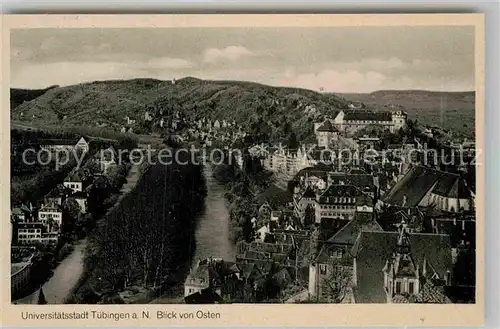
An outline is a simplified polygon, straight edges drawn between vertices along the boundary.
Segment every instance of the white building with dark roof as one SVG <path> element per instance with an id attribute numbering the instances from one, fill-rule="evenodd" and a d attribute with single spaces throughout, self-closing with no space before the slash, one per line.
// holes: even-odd
<path id="1" fill-rule="evenodd" d="M 457 174 L 438 170 L 421 166 L 415 166 L 408 171 L 406 175 L 395 184 L 381 199 L 383 203 L 390 205 L 404 207 L 415 207 L 419 206 L 424 207 L 431 205 L 442 211 L 455 213 L 463 211 L 469 211 L 473 209 L 474 205 L 474 195 L 468 186 L 464 178 Z"/>
<path id="2" fill-rule="evenodd" d="M 333 121 L 333 125 L 341 132 L 349 135 L 368 126 L 378 126 L 384 129 L 388 129 L 393 133 L 397 132 L 400 128 L 405 128 L 406 126 L 407 115 L 405 112 L 400 110 L 392 112 L 388 111 L 373 111 L 361 109 L 350 109 L 348 110 L 341 110 L 337 115 Z"/>

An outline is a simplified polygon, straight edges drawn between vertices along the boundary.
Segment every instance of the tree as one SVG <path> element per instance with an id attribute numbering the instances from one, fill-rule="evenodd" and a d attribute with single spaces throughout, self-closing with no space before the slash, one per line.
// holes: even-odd
<path id="1" fill-rule="evenodd" d="M 81 207 L 74 197 L 70 197 L 65 200 L 63 204 L 63 208 L 65 211 L 73 220 L 77 218 L 81 212 Z"/>
<path id="2" fill-rule="evenodd" d="M 351 271 L 347 268 L 340 265 L 335 265 L 334 263 L 332 273 L 327 277 L 323 281 L 323 293 L 324 297 L 333 303 L 341 303 L 345 298 L 350 288 L 351 280 L 352 278 Z"/>
<path id="3" fill-rule="evenodd" d="M 299 145 L 296 134 L 292 131 L 288 137 L 287 144 L 288 149 L 298 149 Z"/>

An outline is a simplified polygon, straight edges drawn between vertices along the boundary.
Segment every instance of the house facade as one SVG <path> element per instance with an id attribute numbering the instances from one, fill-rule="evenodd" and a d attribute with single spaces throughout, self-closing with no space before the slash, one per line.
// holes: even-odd
<path id="1" fill-rule="evenodd" d="M 331 121 L 327 119 L 322 123 L 315 123 L 314 130 L 316 135 L 318 147 L 323 148 L 327 148 L 333 144 L 338 138 L 338 132 L 337 128 L 333 125 Z"/>
<path id="2" fill-rule="evenodd" d="M 38 216 L 38 220 L 46 227 L 48 232 L 55 232 L 60 233 L 62 230 L 62 211 L 58 205 L 54 204 L 41 205 L 43 206 L 39 209 Z"/>
<path id="3" fill-rule="evenodd" d="M 316 223 L 320 223 L 323 218 L 343 220 L 352 220 L 353 216 L 357 209 L 360 200 L 363 200 L 362 204 L 366 204 L 365 200 L 368 197 L 360 190 L 352 185 L 330 185 L 327 190 L 318 196 L 315 205 L 315 209 Z"/>
<path id="4" fill-rule="evenodd" d="M 85 153 L 89 151 L 89 142 L 83 137 L 81 137 L 76 140 L 46 140 L 41 143 L 41 148 L 47 150 L 51 152 L 66 152 L 81 151 Z"/>

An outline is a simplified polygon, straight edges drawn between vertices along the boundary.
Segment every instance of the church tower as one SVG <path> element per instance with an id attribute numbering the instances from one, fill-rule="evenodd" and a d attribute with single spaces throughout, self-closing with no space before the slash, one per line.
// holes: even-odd
<path id="1" fill-rule="evenodd" d="M 398 226 L 399 235 L 392 258 L 386 261 L 386 265 L 383 269 L 384 275 L 384 285 L 387 297 L 387 302 L 392 302 L 395 297 L 401 298 L 401 296 L 408 297 L 418 294 L 420 289 L 420 279 L 418 266 L 415 265 L 411 252 L 411 243 L 409 235 L 408 226 L 403 220 Z"/>

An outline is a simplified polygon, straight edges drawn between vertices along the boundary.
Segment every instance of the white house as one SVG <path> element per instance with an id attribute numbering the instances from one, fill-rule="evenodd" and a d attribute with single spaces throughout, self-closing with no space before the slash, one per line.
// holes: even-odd
<path id="1" fill-rule="evenodd" d="M 47 204 L 42 206 L 39 210 L 38 215 L 39 222 L 40 222 L 46 227 L 49 232 L 55 231 L 60 233 L 62 229 L 62 212 L 59 206 L 55 204 Z"/>
<path id="2" fill-rule="evenodd" d="M 266 241 L 265 240 L 266 234 L 268 234 L 270 233 L 270 229 L 269 224 L 265 224 L 267 225 L 264 225 L 260 228 L 257 231 L 257 239 L 262 242 Z"/>

